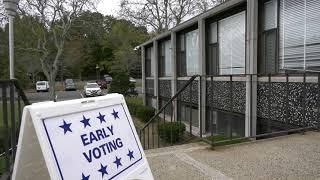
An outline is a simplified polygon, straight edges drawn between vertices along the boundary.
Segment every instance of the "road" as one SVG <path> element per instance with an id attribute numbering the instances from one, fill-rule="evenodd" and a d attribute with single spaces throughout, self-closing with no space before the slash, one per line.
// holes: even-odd
<path id="1" fill-rule="evenodd" d="M 82 95 L 80 91 L 57 91 L 56 93 L 57 97 L 57 101 L 62 101 L 76 99 L 82 98 Z M 40 93 L 34 92 L 30 92 L 32 93 L 26 93 L 26 95 L 28 99 L 31 103 L 47 101 L 51 101 L 50 100 L 49 92 L 38 92 Z"/>
<path id="2" fill-rule="evenodd" d="M 78 99 L 83 98 L 83 92 L 79 90 L 75 91 L 56 91 L 57 99 L 57 101 L 63 101 L 67 100 Z M 26 95 L 29 101 L 32 103 L 47 101 L 51 101 L 50 100 L 49 92 L 26 92 Z M 141 87 L 137 87 L 136 90 L 139 93 L 137 94 L 141 94 Z M 107 94 L 106 90 L 103 90 L 103 94 Z"/>

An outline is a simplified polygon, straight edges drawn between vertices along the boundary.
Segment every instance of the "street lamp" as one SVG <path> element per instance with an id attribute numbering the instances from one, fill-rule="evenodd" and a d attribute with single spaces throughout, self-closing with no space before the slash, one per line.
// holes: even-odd
<path id="1" fill-rule="evenodd" d="M 16 11 L 19 0 L 3 0 L 3 1 L 5 8 L 7 14 L 9 19 L 9 49 L 10 73 L 10 79 L 14 79 L 14 38 L 13 25 L 13 21 L 15 14 L 16 16 Z"/>

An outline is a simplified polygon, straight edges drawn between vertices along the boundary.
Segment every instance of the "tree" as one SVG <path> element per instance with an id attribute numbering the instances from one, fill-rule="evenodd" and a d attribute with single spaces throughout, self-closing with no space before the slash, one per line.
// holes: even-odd
<path id="1" fill-rule="evenodd" d="M 23 15 L 31 16 L 40 23 L 34 23 L 34 21 L 30 21 L 31 27 L 30 32 L 31 30 L 32 35 L 37 41 L 37 45 L 32 47 L 28 47 L 29 50 L 36 52 L 40 54 L 40 58 L 39 58 L 42 69 L 43 72 L 49 81 L 50 87 L 50 96 L 53 101 L 55 97 L 55 82 L 60 63 L 65 48 L 65 44 L 73 22 L 78 15 L 85 10 L 90 9 L 95 7 L 95 0 L 27 0 L 22 0 L 19 5 Z"/>
<path id="2" fill-rule="evenodd" d="M 7 19 L 4 6 L 3 0 L 0 0 L 0 27 L 3 27 L 4 25 L 7 21 Z"/>
<path id="3" fill-rule="evenodd" d="M 121 0 L 121 5 L 120 15 L 125 18 L 134 23 L 139 25 L 146 26 L 151 29 L 157 33 L 160 33 L 167 30 L 172 27 L 177 25 L 196 14 L 203 12 L 216 5 L 226 0 L 202 0 L 198 1 L 190 0 Z"/>
<path id="4" fill-rule="evenodd" d="M 105 46 L 113 50 L 114 57 L 114 61 L 108 64 L 110 68 L 110 72 L 114 74 L 118 72 L 118 71 L 122 71 L 127 72 L 131 76 L 136 76 L 137 72 L 141 74 L 140 58 L 137 53 L 134 49 L 140 44 L 147 40 L 149 37 L 146 27 L 137 26 L 129 21 L 125 20 L 117 20 L 113 25 L 109 33 L 107 33 L 105 42 Z"/>

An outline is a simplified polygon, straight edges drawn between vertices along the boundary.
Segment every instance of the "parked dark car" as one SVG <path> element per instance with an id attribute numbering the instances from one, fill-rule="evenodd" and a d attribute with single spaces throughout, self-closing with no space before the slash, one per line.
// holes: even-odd
<path id="1" fill-rule="evenodd" d="M 107 81 L 103 80 L 97 80 L 96 82 L 100 87 L 102 89 L 107 89 L 107 83 L 108 85 Z"/>
<path id="2" fill-rule="evenodd" d="M 65 91 L 73 91 L 77 90 L 76 87 L 75 83 L 74 83 L 73 79 L 66 79 L 65 82 Z"/>

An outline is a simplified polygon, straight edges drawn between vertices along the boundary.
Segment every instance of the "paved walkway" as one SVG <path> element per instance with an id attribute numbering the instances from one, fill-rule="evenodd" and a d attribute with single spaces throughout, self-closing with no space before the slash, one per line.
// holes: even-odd
<path id="1" fill-rule="evenodd" d="M 306 179 L 316 179 L 320 180 L 320 132 L 309 132 L 304 135 L 298 134 L 270 139 L 217 148 L 213 151 L 209 146 L 203 143 L 196 143 L 166 148 L 155 149 L 146 151 L 146 155 L 152 170 L 154 176 L 156 180 L 190 180 L 225 179 Z"/>

